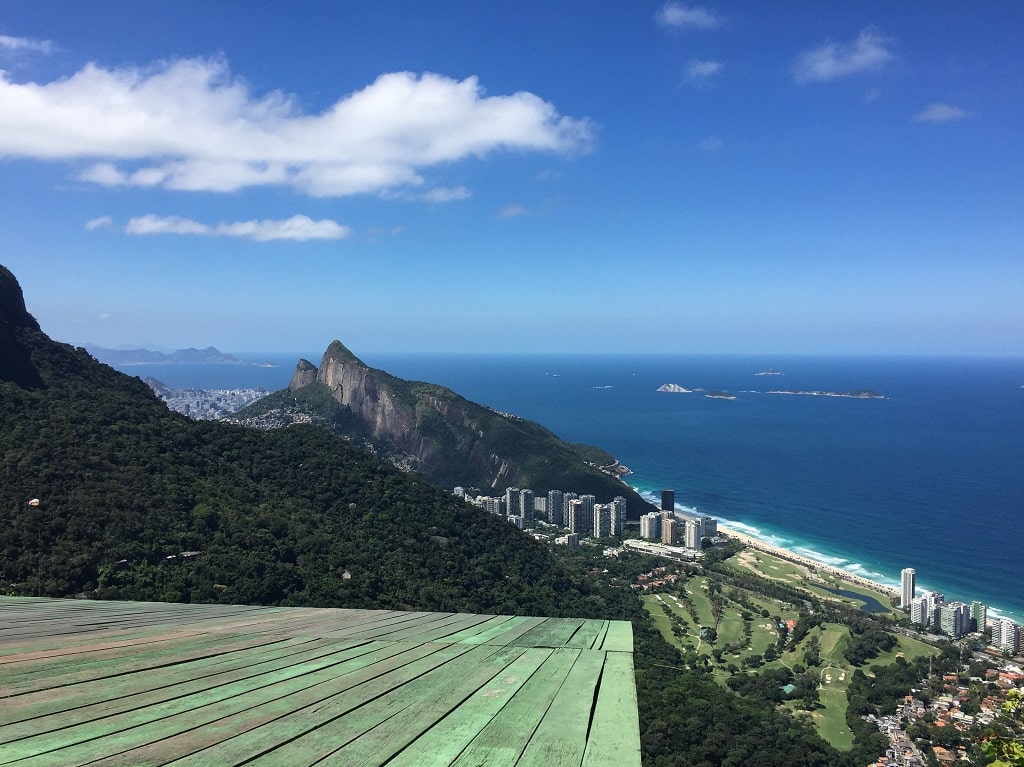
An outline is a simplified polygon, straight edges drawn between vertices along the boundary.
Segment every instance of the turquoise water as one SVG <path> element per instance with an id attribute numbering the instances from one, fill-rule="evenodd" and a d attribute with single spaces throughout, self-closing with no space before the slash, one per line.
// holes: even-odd
<path id="1" fill-rule="evenodd" d="M 538 421 L 567 440 L 601 445 L 634 471 L 627 481 L 656 501 L 662 488 L 675 488 L 677 504 L 716 516 L 728 525 L 820 561 L 896 586 L 902 567 L 915 567 L 920 588 L 944 591 L 948 598 L 981 600 L 1002 614 L 1024 622 L 1022 547 L 1024 529 L 1024 359 L 579 355 L 557 356 L 362 354 L 364 361 L 398 376 L 442 384 L 477 402 Z M 264 386 L 283 389 L 299 356 L 318 362 L 319 356 L 297 355 L 245 355 L 245 359 L 278 362 L 279 368 L 244 366 L 139 366 L 125 370 L 135 375 L 154 375 L 174 387 Z M 871 389 L 886 396 L 880 400 L 768 394 L 769 389 L 844 391 Z M 734 401 L 655 391 L 664 383 L 730 391 Z M 771 367 L 783 371 L 783 376 L 755 376 Z"/>

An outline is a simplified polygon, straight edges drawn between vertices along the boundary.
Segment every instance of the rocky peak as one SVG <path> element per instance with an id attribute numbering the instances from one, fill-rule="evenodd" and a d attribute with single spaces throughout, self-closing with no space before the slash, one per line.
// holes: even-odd
<path id="1" fill-rule="evenodd" d="M 21 287 L 14 275 L 5 267 L 0 264 L 0 381 L 9 381 L 26 388 L 42 387 L 42 380 L 31 359 L 31 355 L 26 344 L 26 331 L 29 336 L 40 331 L 39 323 L 27 312 Z"/>
<path id="2" fill-rule="evenodd" d="M 16 278 L 6 267 L 0 265 L 0 324 L 7 326 L 6 330 L 13 330 L 21 328 L 29 328 L 33 330 L 40 330 L 39 324 L 27 311 L 21 287 Z"/>
<path id="3" fill-rule="evenodd" d="M 297 364 L 291 380 L 288 386 L 288 391 L 295 391 L 304 387 L 316 381 L 318 374 L 318 368 L 310 362 L 301 358 Z"/>

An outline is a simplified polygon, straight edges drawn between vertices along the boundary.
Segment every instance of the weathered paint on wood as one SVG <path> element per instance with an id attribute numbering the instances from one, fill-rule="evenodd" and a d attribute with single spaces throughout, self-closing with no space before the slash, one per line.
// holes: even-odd
<path id="1" fill-rule="evenodd" d="M 523 765 L 639 765 L 639 733 L 633 677 L 631 628 L 627 622 L 446 613 L 0 598 L 0 764 L 39 767 L 176 765 L 183 767 L 259 764 L 447 767 L 454 764 Z"/>

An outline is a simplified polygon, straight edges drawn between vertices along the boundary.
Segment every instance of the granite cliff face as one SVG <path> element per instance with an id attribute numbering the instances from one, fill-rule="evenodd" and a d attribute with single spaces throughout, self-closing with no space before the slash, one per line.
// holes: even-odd
<path id="1" fill-rule="evenodd" d="M 644 510 L 645 502 L 611 473 L 602 472 L 598 466 L 614 464 L 614 459 L 599 449 L 566 442 L 538 424 L 471 402 L 446 388 L 433 384 L 404 380 L 366 365 L 337 340 L 327 348 L 319 366 L 300 359 L 286 394 L 292 403 L 302 400 L 309 411 L 325 400 L 341 405 L 346 418 L 333 418 L 334 430 L 364 444 L 392 462 L 448 489 L 456 485 L 501 490 L 510 486 L 529 487 L 542 492 L 553 488 L 595 493 L 602 501 L 621 494 L 628 499 L 632 517 Z M 260 403 L 261 409 L 275 406 L 273 395 Z M 281 407 L 289 400 L 281 397 Z"/>
<path id="2" fill-rule="evenodd" d="M 514 484 L 521 475 L 517 463 L 508 457 L 494 454 L 488 449 L 482 424 L 470 414 L 470 410 L 486 413 L 488 420 L 499 415 L 463 399 L 448 389 L 430 384 L 404 381 L 379 370 L 370 368 L 338 341 L 334 341 L 325 352 L 318 368 L 306 360 L 299 361 L 288 389 L 294 392 L 316 383 L 325 386 L 334 400 L 351 411 L 375 449 L 388 455 L 395 462 L 438 482 L 445 480 L 453 454 L 463 457 L 470 462 L 472 476 L 492 487 Z"/>

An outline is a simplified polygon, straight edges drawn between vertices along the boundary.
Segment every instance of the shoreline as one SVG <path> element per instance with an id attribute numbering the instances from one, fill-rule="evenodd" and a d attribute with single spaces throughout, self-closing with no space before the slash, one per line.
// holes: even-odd
<path id="1" fill-rule="evenodd" d="M 842 580 L 883 595 L 888 598 L 900 597 L 900 590 L 877 581 L 872 580 L 840 568 L 832 566 L 783 548 L 771 544 L 749 535 L 728 527 L 718 526 L 719 533 L 739 541 L 752 548 L 811 569 L 815 571 L 829 574 Z"/>

